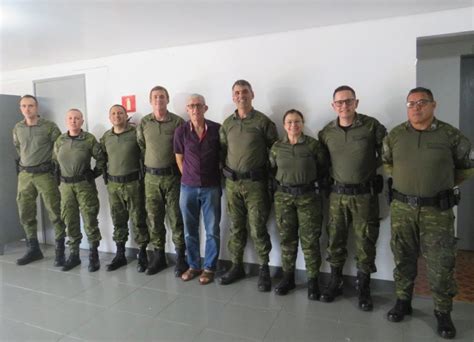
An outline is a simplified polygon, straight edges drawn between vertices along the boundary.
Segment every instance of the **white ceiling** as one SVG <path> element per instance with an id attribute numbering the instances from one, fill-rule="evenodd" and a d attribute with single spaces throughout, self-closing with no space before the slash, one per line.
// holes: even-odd
<path id="1" fill-rule="evenodd" d="M 173 1 L 157 0 L 81 0 L 0 0 L 0 70 L 4 71 L 70 61 L 100 57 L 152 49 L 243 37 L 352 22 L 474 6 L 474 0 L 308 0 L 304 1 L 258 0 L 177 0 Z"/>

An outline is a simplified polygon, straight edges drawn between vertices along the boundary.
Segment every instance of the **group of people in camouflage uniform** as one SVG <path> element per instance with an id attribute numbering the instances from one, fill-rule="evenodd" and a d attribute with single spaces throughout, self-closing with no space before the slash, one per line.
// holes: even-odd
<path id="1" fill-rule="evenodd" d="M 81 238 L 79 212 L 82 216 L 90 247 L 89 272 L 100 268 L 97 250 L 101 237 L 97 220 L 99 205 L 94 179 L 101 174 L 106 182 L 117 250 L 114 258 L 106 269 L 111 271 L 127 264 L 125 245 L 128 238 L 128 219 L 132 220 L 135 240 L 139 248 L 137 269 L 151 276 L 167 267 L 165 252 L 166 232 L 164 220 L 167 213 L 176 251 L 175 275 L 187 281 L 199 276 L 199 283 L 206 284 L 213 281 L 220 244 L 220 169 L 224 177 L 230 228 L 228 247 L 233 265 L 217 279 L 223 286 L 245 277 L 244 252 L 249 232 L 254 244 L 260 266 L 257 286 L 259 291 L 268 292 L 272 286 L 269 265 L 271 242 L 266 225 L 274 196 L 276 222 L 280 237 L 283 276 L 274 289 L 276 294 L 285 295 L 295 287 L 295 263 L 300 239 L 307 272 L 308 299 L 331 302 L 343 292 L 343 267 L 348 254 L 346 248 L 350 226 L 354 234 L 359 308 L 365 312 L 374 309 L 370 289 L 370 274 L 376 272 L 375 260 L 380 218 L 378 196 L 382 191 L 384 180 L 376 171 L 383 164 L 389 178 L 391 201 L 392 250 L 395 262 L 394 274 L 397 302 L 387 315 L 388 320 L 397 323 L 412 312 L 411 302 L 419 254 L 426 259 L 440 337 L 453 338 L 456 333 L 450 314 L 456 289 L 454 278 L 455 243 L 453 206 L 460 200 L 453 187 L 474 174 L 471 145 L 458 129 L 434 117 L 436 103 L 430 89 L 420 87 L 410 90 L 407 97 L 408 120 L 395 128 L 388 134 L 384 126 L 375 118 L 356 112 L 359 101 L 352 87 L 342 85 L 334 91 L 332 106 L 338 117 L 320 131 L 317 140 L 304 133 L 304 115 L 296 109 L 288 110 L 283 116 L 284 136 L 279 140 L 275 124 L 265 115 L 253 108 L 254 93 L 249 81 L 237 80 L 232 87 L 232 97 L 237 109 L 221 125 L 203 118 L 207 108 L 204 97 L 198 94 L 190 96 L 187 104 L 188 122 L 168 111 L 169 93 L 163 86 L 154 87 L 150 92 L 151 113 L 143 118 L 136 128 L 127 122 L 127 111 L 120 105 L 112 105 L 108 115 L 113 127 L 99 141 L 81 129 L 84 119 L 80 110 L 72 109 L 67 112 L 68 132 L 61 135 L 55 124 L 38 116 L 36 99 L 31 94 L 21 97 L 20 106 L 24 119 L 13 129 L 14 141 L 19 155 L 18 204 L 20 220 L 27 237 L 27 253 L 16 262 L 21 265 L 43 258 L 37 239 L 36 224 L 36 196 L 41 194 L 55 231 L 56 243 L 55 265 L 68 270 L 80 264 L 79 249 Z M 329 198 L 327 259 L 331 267 L 330 280 L 321 292 L 319 286 L 319 270 L 321 265 L 320 238 L 323 221 L 322 203 L 325 194 Z M 199 249 L 199 214 L 201 210 L 206 231 L 206 252 L 202 271 Z M 67 261 L 64 252 L 66 226 L 70 253 Z M 155 247 L 149 262 L 147 252 L 149 243 Z M 91 157 L 97 161 L 91 170 Z M 61 181 L 58 191 L 55 177 Z"/>

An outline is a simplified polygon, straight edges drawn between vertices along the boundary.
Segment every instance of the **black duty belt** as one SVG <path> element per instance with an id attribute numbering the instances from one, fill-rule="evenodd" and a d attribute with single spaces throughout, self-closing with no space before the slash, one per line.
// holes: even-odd
<path id="1" fill-rule="evenodd" d="M 439 196 L 431 197 L 421 197 L 409 195 L 406 195 L 397 191 L 397 190 L 393 189 L 393 199 L 395 199 L 401 202 L 408 204 L 413 207 L 431 206 L 438 207 L 439 207 L 440 201 L 440 200 Z"/>
<path id="2" fill-rule="evenodd" d="M 154 175 L 164 176 L 167 175 L 178 175 L 180 174 L 179 170 L 177 166 L 170 166 L 172 167 L 162 168 L 155 168 L 145 167 L 145 172 Z"/>
<path id="3" fill-rule="evenodd" d="M 292 195 L 301 195 L 313 192 L 313 194 L 316 190 L 314 183 L 313 184 L 309 184 L 290 186 L 282 185 L 278 184 L 277 186 L 277 190 L 280 191 L 291 194 Z"/>
<path id="4" fill-rule="evenodd" d="M 261 169 L 253 170 L 246 172 L 237 172 L 226 166 L 223 169 L 223 174 L 225 177 L 234 181 L 241 180 L 246 180 L 248 179 L 254 181 L 260 181 L 266 179 L 267 175 L 265 171 L 266 170 Z"/>
<path id="5" fill-rule="evenodd" d="M 51 172 L 53 168 L 51 162 L 45 162 L 47 163 L 40 164 L 36 166 L 23 166 L 19 165 L 19 171 L 25 171 L 25 172 L 34 174 L 45 173 Z"/>
<path id="6" fill-rule="evenodd" d="M 138 171 L 122 176 L 115 176 L 107 175 L 107 179 L 110 181 L 118 183 L 127 183 L 138 180 L 140 177 L 140 175 Z"/>
<path id="7" fill-rule="evenodd" d="M 77 183 L 88 180 L 88 177 L 85 175 L 77 175 L 75 176 L 69 177 L 65 177 L 61 176 L 60 178 L 61 182 L 66 183 Z"/>
<path id="8" fill-rule="evenodd" d="M 338 194 L 353 195 L 357 195 L 371 193 L 371 185 L 369 181 L 368 183 L 354 184 L 346 184 L 336 183 L 332 185 L 331 186 L 331 191 L 336 193 Z"/>

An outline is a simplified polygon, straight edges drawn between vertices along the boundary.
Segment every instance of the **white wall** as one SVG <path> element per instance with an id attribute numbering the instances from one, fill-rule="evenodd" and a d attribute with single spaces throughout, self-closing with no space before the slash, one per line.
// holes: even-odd
<path id="1" fill-rule="evenodd" d="M 405 97 L 408 90 L 415 86 L 416 66 L 416 37 L 472 30 L 474 26 L 472 18 L 474 8 L 456 10 L 297 31 L 129 54 L 99 59 L 3 73 L 0 93 L 19 94 L 32 92 L 32 80 L 82 73 L 86 74 L 89 129 L 99 137 L 108 128 L 107 111 L 111 104 L 119 101 L 122 95 L 137 94 L 137 112 L 144 114 L 149 113 L 148 90 L 157 83 L 166 86 L 171 94 L 170 110 L 185 116 L 185 98 L 187 93 L 198 92 L 205 96 L 209 105 L 208 118 L 221 122 L 233 109 L 230 87 L 237 78 L 246 78 L 252 83 L 256 94 L 255 107 L 266 113 L 276 122 L 281 132 L 281 118 L 284 111 L 295 106 L 306 114 L 308 133 L 315 135 L 334 115 L 329 106 L 333 89 L 344 83 L 354 87 L 360 100 L 359 111 L 376 117 L 389 128 L 405 120 Z M 392 279 L 393 261 L 389 246 L 390 230 L 387 208 L 382 197 L 383 208 L 377 259 L 378 272 L 373 277 L 381 279 Z M 114 250 L 111 235 L 112 226 L 110 221 L 104 188 L 100 185 L 102 207 L 99 219 L 105 240 L 100 247 L 104 250 Z M 274 220 L 270 219 L 269 226 L 273 245 L 271 265 L 280 265 L 280 249 Z M 222 240 L 221 257 L 227 260 L 228 221 L 225 215 L 222 221 Z M 352 252 L 345 268 L 345 274 L 356 274 Z M 247 247 L 245 261 L 256 262 L 256 257 L 253 248 Z M 298 258 L 298 268 L 305 268 L 301 253 Z M 322 271 L 328 271 L 328 265 L 324 262 Z M 172 246 L 168 235 L 168 247 Z M 322 246 L 327 244 L 324 236 Z"/>

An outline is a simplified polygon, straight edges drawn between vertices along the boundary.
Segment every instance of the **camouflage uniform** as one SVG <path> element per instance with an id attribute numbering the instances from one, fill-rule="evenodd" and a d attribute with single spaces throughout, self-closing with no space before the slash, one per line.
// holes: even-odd
<path id="1" fill-rule="evenodd" d="M 396 199 L 391 202 L 391 228 L 392 232 L 391 245 L 395 263 L 394 275 L 397 298 L 403 300 L 411 300 L 417 269 L 417 260 L 420 253 L 427 260 L 428 276 L 435 304 L 435 310 L 446 313 L 452 311 L 452 299 L 457 291 L 454 277 L 455 255 L 454 217 L 452 209 L 442 210 L 437 206 L 412 206 Z M 472 177 L 473 165 L 469 159 L 470 143 L 459 130 L 435 118 L 430 127 L 423 131 L 416 131 L 408 121 L 394 128 L 384 141 L 383 160 L 386 171 L 393 176 L 393 188 L 402 194 L 420 197 L 433 198 L 441 191 L 451 189 L 455 184 L 456 171 L 468 171 Z"/>
<path id="2" fill-rule="evenodd" d="M 56 124 L 40 117 L 36 126 L 27 126 L 24 120 L 17 123 L 13 130 L 13 139 L 19 158 L 19 163 L 20 171 L 18 177 L 18 183 L 17 204 L 19 213 L 20 221 L 28 239 L 37 239 L 36 199 L 39 193 L 42 198 L 50 220 L 54 226 L 55 234 L 55 239 L 58 240 L 65 237 L 65 226 L 61 219 L 60 210 L 60 195 L 57 184 L 52 173 L 51 161 L 54 142 L 58 137 L 61 134 Z M 45 172 L 33 173 L 27 169 L 36 166 L 45 166 Z"/>
<path id="3" fill-rule="evenodd" d="M 92 134 L 87 132 L 82 131 L 78 136 L 72 137 L 67 133 L 62 134 L 56 141 L 54 145 L 54 159 L 59 163 L 61 178 L 61 183 L 59 188 L 61 193 L 61 215 L 67 227 L 68 239 L 68 243 L 71 253 L 76 254 L 79 252 L 79 248 L 82 238 L 80 223 L 80 213 L 83 219 L 84 227 L 90 245 L 97 245 L 101 239 L 97 216 L 99 211 L 99 205 L 98 194 L 95 182 L 95 176 L 101 173 L 105 165 L 105 159 L 100 145 Z M 96 161 L 96 172 L 92 171 L 90 163 L 92 156 Z"/>
<path id="4" fill-rule="evenodd" d="M 331 122 L 319 133 L 319 141 L 328 149 L 331 163 L 331 175 L 336 185 L 347 186 L 361 184 L 367 184 L 372 181 L 376 174 L 377 167 L 381 165 L 381 152 L 383 139 L 386 134 L 386 128 L 375 119 L 357 112 L 353 125 L 345 129 L 339 126 L 338 119 Z M 379 214 L 378 195 L 374 193 L 372 185 L 368 185 L 371 189 L 370 193 L 352 194 L 339 194 L 332 191 L 329 198 L 328 247 L 328 260 L 333 268 L 342 268 L 347 257 L 347 246 L 348 230 L 351 222 L 354 230 L 356 242 L 356 260 L 358 270 L 366 274 L 376 272 L 375 260 L 376 244 L 379 232 Z"/>
<path id="5" fill-rule="evenodd" d="M 261 172 L 258 180 L 244 179 L 226 179 L 226 186 L 227 206 L 231 224 L 228 247 L 231 254 L 232 262 L 237 265 L 242 264 L 244 250 L 247 240 L 247 222 L 250 230 L 250 234 L 255 245 L 260 264 L 267 264 L 269 260 L 269 253 L 271 249 L 271 243 L 266 224 L 269 214 L 271 205 L 268 192 L 267 167 L 268 151 L 277 138 L 277 133 L 275 125 L 269 118 L 260 112 L 253 109 L 244 120 L 236 112 L 226 119 L 220 129 L 220 138 L 223 151 L 226 155 L 225 159 L 226 167 L 241 175 L 253 171 Z"/>
<path id="6" fill-rule="evenodd" d="M 172 232 L 172 239 L 176 249 L 185 249 L 184 234 L 184 227 L 179 205 L 180 179 L 180 174 L 177 168 L 175 158 L 173 151 L 173 138 L 175 129 L 185 122 L 183 119 L 175 114 L 168 112 L 165 121 L 160 121 L 156 120 L 153 113 L 147 115 L 141 120 L 140 124 L 137 128 L 137 140 L 144 159 L 145 168 L 162 169 L 166 169 L 171 170 L 172 174 L 164 175 L 155 175 L 147 172 L 145 176 L 145 204 L 148 217 L 150 240 L 155 247 L 160 250 L 164 250 L 166 241 L 166 229 L 164 224 L 165 214 L 167 212 Z"/>
<path id="7" fill-rule="evenodd" d="M 146 215 L 144 203 L 144 195 L 143 182 L 140 178 L 140 150 L 137 141 L 135 127 L 128 124 L 124 132 L 118 134 L 114 133 L 113 128 L 104 133 L 100 141 L 101 145 L 106 157 L 107 163 L 107 175 L 108 179 L 107 186 L 111 216 L 114 226 L 113 240 L 118 243 L 126 243 L 128 239 L 128 223 L 129 217 L 131 217 L 135 241 L 140 246 L 146 246 L 149 241 L 149 237 L 148 228 L 146 222 Z M 136 179 L 122 183 L 114 181 L 114 177 L 124 177 L 137 175 Z"/>
<path id="8" fill-rule="evenodd" d="M 287 135 L 272 146 L 270 153 L 270 164 L 276 171 L 275 178 L 280 186 L 275 194 L 275 204 L 276 222 L 279 230 L 280 238 L 282 265 L 284 272 L 294 272 L 298 248 L 298 235 L 299 235 L 304 256 L 308 278 L 318 278 L 321 259 L 319 240 L 321 234 L 322 216 L 321 196 L 315 192 L 314 184 L 317 179 L 324 177 L 328 162 L 328 157 L 318 141 L 308 136 L 302 135 L 294 146 L 290 144 Z M 296 187 L 309 186 L 310 190 L 300 194 L 286 193 L 281 186 L 290 187 Z"/>

